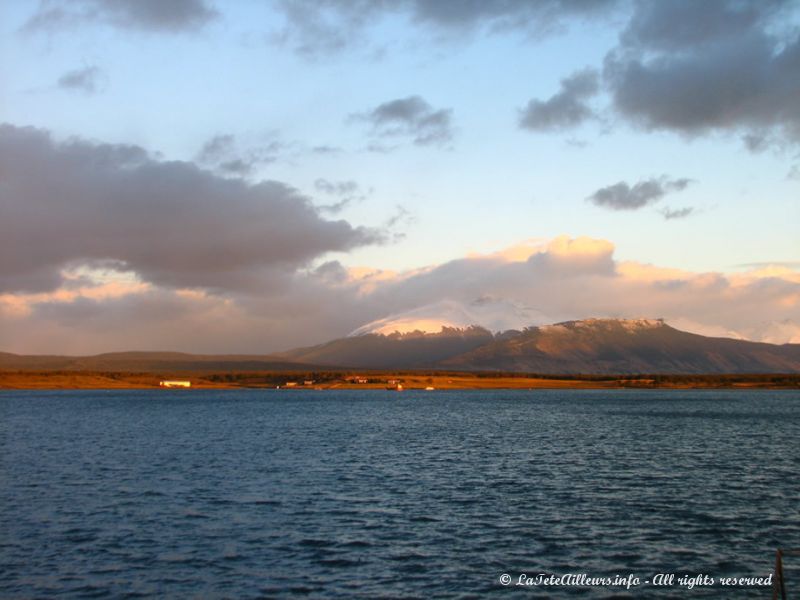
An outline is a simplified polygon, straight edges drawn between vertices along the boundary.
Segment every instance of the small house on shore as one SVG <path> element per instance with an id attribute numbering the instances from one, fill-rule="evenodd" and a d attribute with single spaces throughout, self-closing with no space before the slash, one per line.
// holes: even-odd
<path id="1" fill-rule="evenodd" d="M 191 388 L 191 382 L 184 380 L 164 380 L 159 383 L 159 387 L 172 388 L 176 387 L 179 388 Z"/>

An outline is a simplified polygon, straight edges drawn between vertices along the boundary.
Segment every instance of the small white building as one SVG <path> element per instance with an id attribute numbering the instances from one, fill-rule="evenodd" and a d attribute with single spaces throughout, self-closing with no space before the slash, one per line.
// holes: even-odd
<path id="1" fill-rule="evenodd" d="M 163 380 L 158 384 L 162 387 L 170 388 L 174 387 L 187 388 L 191 387 L 191 382 L 183 380 Z"/>

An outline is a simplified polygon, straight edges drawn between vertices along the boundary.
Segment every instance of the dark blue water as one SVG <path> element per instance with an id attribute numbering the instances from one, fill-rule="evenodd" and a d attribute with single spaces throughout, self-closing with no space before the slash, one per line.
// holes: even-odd
<path id="1" fill-rule="evenodd" d="M 239 598 L 306 596 L 316 598 L 425 598 L 510 596 L 770 598 L 769 588 L 637 587 L 503 587 L 499 575 L 585 573 L 591 576 L 634 574 L 644 580 L 658 573 L 721 576 L 769 575 L 777 547 L 800 547 L 800 392 L 630 391 L 353 392 L 347 391 L 151 391 L 0 392 L 0 598 L 98 597 Z"/>

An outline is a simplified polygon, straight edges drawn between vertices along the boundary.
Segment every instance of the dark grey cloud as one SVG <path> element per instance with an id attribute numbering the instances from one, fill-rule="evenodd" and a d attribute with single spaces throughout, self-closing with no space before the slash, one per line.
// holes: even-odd
<path id="1" fill-rule="evenodd" d="M 199 164 L 215 169 L 218 173 L 242 177 L 250 175 L 257 167 L 275 162 L 288 148 L 287 144 L 275 139 L 242 148 L 235 135 L 229 134 L 220 134 L 214 136 L 205 142 L 195 158 Z"/>
<path id="2" fill-rule="evenodd" d="M 671 179 L 663 177 L 641 181 L 631 186 L 624 181 L 599 189 L 586 199 L 596 205 L 613 210 L 636 210 L 659 201 L 663 197 L 669 193 L 684 190 L 692 181 L 688 179 Z"/>
<path id="3" fill-rule="evenodd" d="M 695 209 L 692 207 L 684 207 L 679 209 L 672 209 L 666 208 L 661 211 L 662 216 L 667 220 L 680 219 L 687 217 L 694 213 Z"/>
<path id="4" fill-rule="evenodd" d="M 353 203 L 364 201 L 371 190 L 363 191 L 358 184 L 358 183 L 352 180 L 340 181 L 332 181 L 322 178 L 318 178 L 314 183 L 315 189 L 321 193 L 339 198 L 335 202 L 328 204 L 317 205 L 317 209 L 332 214 L 337 214 Z"/>
<path id="5" fill-rule="evenodd" d="M 597 71 L 593 69 L 586 69 L 562 80 L 560 91 L 549 99 L 545 101 L 537 100 L 530 100 L 528 104 L 521 112 L 519 121 L 520 127 L 536 131 L 548 131 L 564 129 L 574 127 L 589 119 L 596 117 L 594 110 L 588 105 L 588 101 L 599 92 L 599 80 Z"/>
<path id="6" fill-rule="evenodd" d="M 66 267 L 102 261 L 115 261 L 124 270 L 136 272 L 143 280 L 166 286 L 202 288 L 217 290 L 264 288 L 321 255 L 384 241 L 385 233 L 322 218 L 309 199 L 280 181 L 265 181 L 253 184 L 240 179 L 222 178 L 191 163 L 158 161 L 140 147 L 89 143 L 78 139 L 56 144 L 44 130 L 1 125 L 0 130 L 0 160 L 5 172 L 0 192 L 0 291 L 38 291 L 52 289 L 61 282 L 60 272 Z"/>
<path id="7" fill-rule="evenodd" d="M 761 150 L 766 145 L 782 141 L 800 143 L 800 33 L 789 17 L 797 2 L 761 0 L 712 0 L 705 2 L 686 0 L 663 2 L 651 0 L 637 3 L 632 17 L 621 37 L 621 45 L 605 58 L 604 80 L 610 90 L 613 106 L 620 115 L 646 129 L 674 131 L 691 137 L 712 132 L 740 133 L 750 149 Z"/>
<path id="8" fill-rule="evenodd" d="M 618 0 L 463 0 L 284 0 L 278 4 L 286 19 L 286 26 L 273 37 L 278 42 L 289 45 L 300 54 L 316 58 L 323 57 L 364 43 L 369 28 L 387 17 L 404 18 L 426 29 L 436 37 L 447 39 L 463 39 L 470 34 L 514 31 L 533 36 L 542 36 L 563 29 L 571 20 L 607 17 Z"/>
<path id="9" fill-rule="evenodd" d="M 550 99 L 532 99 L 520 115 L 520 126 L 537 131 L 552 131 L 578 125 L 597 115 L 587 101 L 603 89 L 609 93 L 609 107 L 619 117 L 646 130 L 667 130 L 689 137 L 717 133 L 740 136 L 748 148 L 757 151 L 800 142 L 800 34 L 797 27 L 797 0 L 635 0 L 629 3 L 615 0 L 543 0 L 539 2 L 500 0 L 468 1 L 384 0 L 288 0 L 280 4 L 288 23 L 283 36 L 301 52 L 330 54 L 364 38 L 368 29 L 385 18 L 404 18 L 443 37 L 463 39 L 473 32 L 524 32 L 539 34 L 562 29 L 577 19 L 615 16 L 627 9 L 630 17 L 620 33 L 618 46 L 605 57 L 601 85 L 585 72 L 564 80 L 562 89 Z"/>
<path id="10" fill-rule="evenodd" d="M 671 0 L 667 2 L 656 0 L 638 0 L 631 18 L 620 38 L 625 46 L 654 50 L 681 51 L 695 47 L 703 47 L 718 40 L 749 35 L 754 29 L 763 27 L 790 2 L 783 0 L 704 0 L 699 2 L 694 0 Z"/>
<path id="11" fill-rule="evenodd" d="M 800 60 L 800 38 L 776 54 L 774 45 L 764 36 L 752 36 L 745 39 L 732 40 L 715 45 L 696 55 L 662 57 L 648 61 L 612 58 L 606 62 L 606 76 L 612 88 L 614 106 L 621 114 L 647 129 L 666 129 L 689 135 L 697 135 L 716 130 L 721 131 L 753 130 L 757 132 L 777 130 L 795 141 L 800 141 Z"/>
<path id="12" fill-rule="evenodd" d="M 218 17 L 217 11 L 204 0 L 41 0 L 36 11 L 23 26 L 24 31 L 35 32 L 40 31 L 53 32 L 88 23 L 100 23 L 120 29 L 126 29 L 164 33 L 172 33 L 198 30 L 214 19 Z"/>
<path id="13" fill-rule="evenodd" d="M 609 109 L 623 121 L 647 130 L 671 131 L 687 137 L 715 134 L 731 135 L 742 139 L 748 149 L 755 152 L 800 143 L 800 40 L 796 0 L 638 0 L 631 3 L 630 18 L 619 35 L 619 44 L 605 56 L 600 83 L 583 72 L 564 80 L 560 91 L 548 100 L 532 99 L 520 116 L 520 126 L 537 131 L 552 131 L 576 126 L 599 114 L 586 101 L 603 91 L 611 102 L 599 110 L 604 113 Z"/>
<path id="14" fill-rule="evenodd" d="M 103 72 L 96 66 L 88 66 L 83 68 L 69 71 L 63 74 L 57 81 L 57 86 L 61 89 L 72 91 L 77 91 L 89 94 L 93 94 L 100 91 L 103 81 Z"/>
<path id="15" fill-rule="evenodd" d="M 372 125 L 372 133 L 380 137 L 410 137 L 416 145 L 425 146 L 430 145 L 441 146 L 446 144 L 452 140 L 454 134 L 452 122 L 452 109 L 435 109 L 420 96 L 416 95 L 384 102 L 366 113 L 354 114 L 350 119 L 365 121 Z"/>

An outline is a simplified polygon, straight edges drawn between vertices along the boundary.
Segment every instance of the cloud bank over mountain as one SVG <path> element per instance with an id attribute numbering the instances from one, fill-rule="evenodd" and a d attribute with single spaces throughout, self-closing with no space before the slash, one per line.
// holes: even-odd
<path id="1" fill-rule="evenodd" d="M 793 320 L 800 297 L 800 273 L 787 267 L 766 267 L 734 274 L 688 272 L 615 259 L 613 243 L 603 240 L 562 236 L 549 241 L 527 242 L 496 253 L 475 255 L 405 272 L 348 268 L 335 261 L 285 274 L 278 287 L 260 286 L 256 292 L 233 281 L 225 289 L 221 280 L 209 281 L 209 287 L 179 287 L 175 278 L 167 284 L 135 277 L 122 278 L 115 272 L 102 277 L 97 271 L 61 271 L 59 288 L 39 293 L 7 293 L 0 296 L 0 346 L 18 352 L 87 353 L 119 349 L 166 349 L 217 352 L 270 352 L 342 337 L 368 323 L 410 311 L 417 320 L 441 318 L 448 306 L 452 316 L 461 307 L 493 329 L 520 326 L 529 318 L 532 325 L 590 317 L 661 317 L 699 333 L 720 334 L 777 342 L 799 341 Z M 492 318 L 505 313 L 505 321 Z"/>

